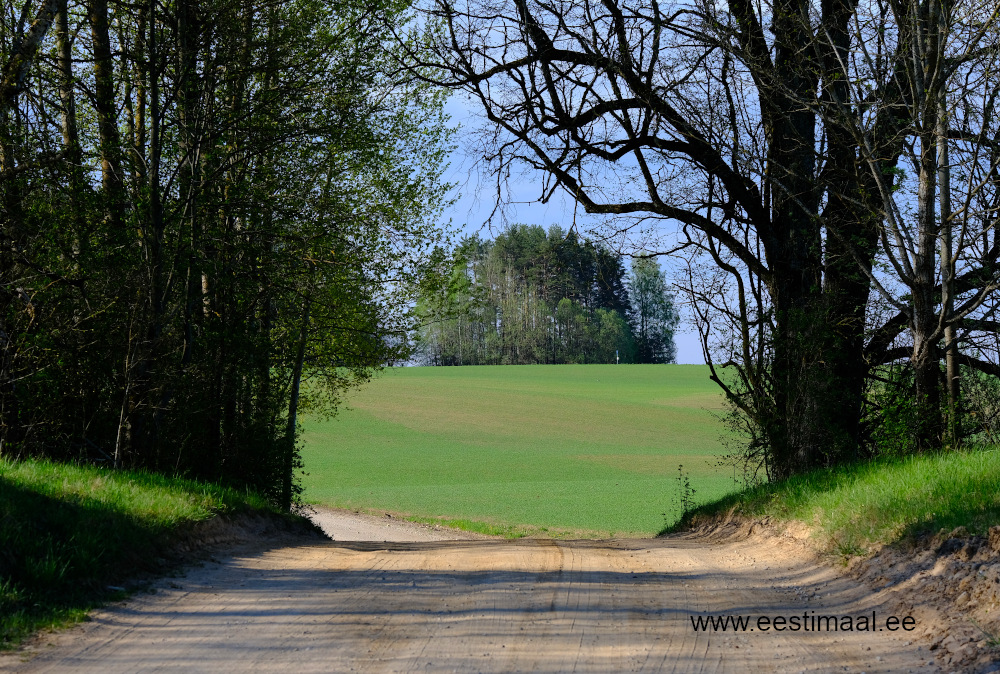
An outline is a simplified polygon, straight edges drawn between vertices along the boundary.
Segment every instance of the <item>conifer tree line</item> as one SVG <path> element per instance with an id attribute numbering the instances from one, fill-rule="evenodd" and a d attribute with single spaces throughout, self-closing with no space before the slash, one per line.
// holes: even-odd
<path id="1" fill-rule="evenodd" d="M 445 191 L 439 177 L 447 141 L 439 95 L 392 73 L 385 27 L 407 22 L 404 5 L 332 0 L 28 0 L 3 3 L 0 20 L 0 457 L 45 456 L 170 472 L 253 487 L 287 506 L 294 496 L 295 440 L 299 410 L 311 405 L 330 410 L 344 388 L 367 378 L 370 368 L 399 357 L 411 324 L 405 293 L 429 268 L 429 252 L 440 242 L 434 215 Z"/>
<path id="2" fill-rule="evenodd" d="M 418 309 L 424 324 L 416 336 L 420 362 L 431 365 L 610 363 L 671 363 L 677 358 L 673 335 L 679 319 L 663 272 L 655 260 L 637 258 L 627 274 L 622 256 L 555 225 L 547 231 L 540 226 L 512 225 L 491 241 L 475 236 L 464 238 L 453 253 L 448 282 L 421 297 Z"/>

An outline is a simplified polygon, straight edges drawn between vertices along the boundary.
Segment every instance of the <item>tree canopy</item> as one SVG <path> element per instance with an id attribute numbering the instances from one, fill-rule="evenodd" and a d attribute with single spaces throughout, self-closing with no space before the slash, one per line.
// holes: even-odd
<path id="1" fill-rule="evenodd" d="M 673 337 L 674 331 L 679 321 L 679 316 L 673 304 L 672 297 L 668 290 L 665 274 L 654 259 L 641 258 L 633 262 L 629 280 L 632 303 L 632 323 L 636 346 L 636 362 L 667 363 L 676 362 L 676 348 Z"/>
<path id="2" fill-rule="evenodd" d="M 426 364 L 449 365 L 553 363 L 662 363 L 675 361 L 673 331 L 678 320 L 662 273 L 654 260 L 640 260 L 633 263 L 633 273 L 627 277 L 622 256 L 553 225 L 547 232 L 540 226 L 512 225 L 490 242 L 475 236 L 464 239 L 454 252 L 449 284 L 422 296 L 419 308 L 425 322 L 418 335 L 420 357 Z M 629 298 L 638 296 L 639 304 Z"/>
<path id="3" fill-rule="evenodd" d="M 297 412 L 304 404 L 331 410 L 343 389 L 366 379 L 373 368 L 399 356 L 411 326 L 409 289 L 430 270 L 430 254 L 442 236 L 435 219 L 444 194 L 441 176 L 448 135 L 441 112 L 441 95 L 393 70 L 387 26 L 407 23 L 406 7 L 395 3 L 195 0 L 125 3 L 104 0 L 28 2 L 5 5 L 0 17 L 1 90 L 0 123 L 0 450 L 5 456 L 42 455 L 175 472 L 257 488 L 287 506 L 293 498 Z"/>

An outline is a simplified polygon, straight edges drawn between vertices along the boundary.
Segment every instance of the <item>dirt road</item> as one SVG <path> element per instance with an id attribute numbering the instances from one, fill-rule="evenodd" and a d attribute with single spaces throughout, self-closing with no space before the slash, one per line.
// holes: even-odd
<path id="1" fill-rule="evenodd" d="M 335 540 L 246 550 L 158 583 L 156 591 L 95 613 L 92 621 L 64 633 L 45 637 L 32 660 L 6 664 L 25 672 L 253 671 L 258 672 L 581 672 L 876 672 L 937 671 L 926 649 L 902 632 L 760 631 L 756 619 L 804 615 L 871 616 L 884 625 L 890 609 L 877 603 L 870 590 L 802 557 L 800 549 L 775 542 L 762 550 L 759 541 L 712 543 L 693 538 L 605 541 L 501 540 L 444 540 L 456 534 L 397 522 L 327 513 L 326 528 Z M 695 632 L 690 618 L 712 614 L 753 617 L 753 632 Z"/>

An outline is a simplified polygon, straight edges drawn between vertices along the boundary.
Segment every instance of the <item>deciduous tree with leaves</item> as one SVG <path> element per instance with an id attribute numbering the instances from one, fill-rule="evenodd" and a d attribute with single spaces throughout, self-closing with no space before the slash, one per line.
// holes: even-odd
<path id="1" fill-rule="evenodd" d="M 301 409 L 333 410 L 345 388 L 363 381 L 386 360 L 397 359 L 410 323 L 411 290 L 431 269 L 431 251 L 442 242 L 435 216 L 445 194 L 441 173 L 448 142 L 439 93 L 395 70 L 387 25 L 406 25 L 407 7 L 392 3 L 179 0 L 175 3 L 29 0 L 0 12 L 0 54 L 3 66 L 0 118 L 0 453 L 10 457 L 37 454 L 142 467 L 254 487 L 288 507 L 294 495 L 295 438 Z"/>

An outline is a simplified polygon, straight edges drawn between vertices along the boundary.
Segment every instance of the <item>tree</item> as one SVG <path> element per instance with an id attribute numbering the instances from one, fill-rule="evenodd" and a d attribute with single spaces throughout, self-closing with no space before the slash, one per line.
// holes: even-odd
<path id="1" fill-rule="evenodd" d="M 871 174 L 880 197 L 880 260 L 891 273 L 872 276 L 872 284 L 882 301 L 896 313 L 877 330 L 870 352 L 884 364 L 906 354 L 912 375 L 916 444 L 921 450 L 940 446 L 943 438 L 953 447 L 960 441 L 959 372 L 960 360 L 995 375 L 1000 372 L 991 361 L 961 353 L 982 343 L 994 326 L 990 318 L 995 309 L 1000 281 L 997 271 L 997 246 L 989 232 L 996 224 L 997 176 L 1000 160 L 995 140 L 999 130 L 993 110 L 999 89 L 994 76 L 1000 63 L 1000 45 L 995 7 L 989 3 L 946 0 L 942 2 L 900 2 L 882 6 L 870 25 L 859 25 L 856 40 L 868 46 L 845 63 L 841 71 L 846 79 L 862 69 L 876 74 L 876 86 L 902 88 L 907 94 L 898 101 L 899 115 L 908 121 L 904 149 L 895 167 L 883 167 L 867 142 L 860 143 L 860 159 Z M 871 117 L 855 114 L 842 103 L 831 102 L 829 115 L 838 115 L 857 138 L 872 138 Z M 910 40 L 908 56 L 892 64 L 876 55 L 890 52 L 895 41 Z M 872 96 L 870 83 L 864 91 L 850 90 L 848 101 L 860 101 Z M 946 361 L 943 387 L 940 361 Z M 875 92 L 884 99 L 886 91 Z"/>
<path id="2" fill-rule="evenodd" d="M 870 455 L 863 424 L 866 387 L 875 366 L 893 359 L 892 342 L 907 323 L 892 316 L 875 326 L 869 300 L 877 276 L 885 213 L 881 187 L 918 131 L 907 72 L 917 73 L 924 63 L 910 67 L 932 17 L 947 24 L 955 15 L 936 9 L 907 14 L 906 3 L 861 4 L 843 0 L 815 3 L 805 0 L 645 3 L 625 1 L 503 2 L 433 0 L 426 7 L 434 55 L 409 53 L 410 66 L 424 77 L 464 92 L 481 107 L 492 131 L 485 155 L 499 175 L 518 162 L 545 175 L 545 196 L 561 188 L 590 213 L 612 216 L 608 236 L 637 232 L 639 252 L 670 253 L 686 250 L 689 262 L 687 295 L 695 307 L 713 377 L 746 421 L 763 470 L 772 478 Z M 643 236 L 656 222 L 679 229 L 675 243 L 645 248 Z M 886 28 L 878 11 L 891 5 L 899 17 L 882 41 L 869 39 Z M 970 12 L 985 33 L 992 31 L 997 15 L 989 9 Z M 876 69 L 851 58 L 854 53 L 871 57 Z"/>
<path id="3" fill-rule="evenodd" d="M 603 248 L 554 226 L 547 231 L 538 226 L 512 225 L 490 242 L 475 237 L 465 238 L 453 253 L 449 284 L 423 293 L 418 307 L 425 320 L 418 337 L 424 362 L 436 365 L 593 362 L 615 362 L 617 350 L 628 363 L 632 357 L 632 336 L 624 315 L 629 306 L 628 291 L 623 282 L 624 268 L 620 257 Z"/>
<path id="4" fill-rule="evenodd" d="M 673 305 L 673 299 L 668 291 L 665 274 L 653 258 L 640 258 L 633 262 L 629 279 L 629 287 L 632 310 L 631 316 L 637 354 L 637 363 L 672 363 L 676 361 L 676 347 L 674 341 L 674 331 L 679 321 L 679 317 Z"/>
<path id="5" fill-rule="evenodd" d="M 440 30 L 435 37 L 435 60 L 411 56 L 435 80 L 471 94 L 497 129 L 492 160 L 501 165 L 522 161 L 545 174 L 592 213 L 680 223 L 683 247 L 704 252 L 730 271 L 737 284 L 760 278 L 762 318 L 769 322 L 765 407 L 747 407 L 744 395 L 713 374 L 736 404 L 755 419 L 770 451 L 769 465 L 776 477 L 855 455 L 865 374 L 862 334 L 869 285 L 857 262 L 821 239 L 825 227 L 839 227 L 869 259 L 874 254 L 875 228 L 864 200 L 830 203 L 831 180 L 851 181 L 849 165 L 841 173 L 823 165 L 817 153 L 817 129 L 824 125 L 814 108 L 801 103 L 829 95 L 835 84 L 819 78 L 823 63 L 840 54 L 821 50 L 851 17 L 844 3 L 826 3 L 815 27 L 803 19 L 810 14 L 806 0 L 793 0 L 765 7 L 734 0 L 725 6 L 710 3 L 653 5 L 618 2 L 538 3 L 516 0 L 509 5 L 437 2 L 429 10 Z M 827 155 L 837 160 L 851 151 L 828 133 L 833 142 Z M 760 377 L 746 376 L 743 382 L 761 392 Z M 773 10 L 773 40 L 765 35 L 764 25 Z M 884 155 L 892 158 L 899 148 L 890 142 Z"/>
<path id="6" fill-rule="evenodd" d="M 631 310 L 629 294 L 625 281 L 626 276 L 622 256 L 613 254 L 607 247 L 601 246 L 596 248 L 596 266 L 594 296 L 594 303 L 599 307 L 603 307 L 624 316 L 628 316 Z"/>
<path id="7" fill-rule="evenodd" d="M 0 453 L 11 456 L 37 454 L 173 472 L 257 489 L 287 508 L 294 495 L 295 444 L 301 410 L 333 411 L 347 387 L 364 382 L 382 363 L 405 356 L 405 336 L 412 328 L 410 288 L 432 273 L 432 252 L 443 240 L 435 215 L 446 191 L 440 177 L 448 140 L 440 94 L 394 70 L 386 24 L 406 25 L 409 10 L 397 4 L 297 0 L 288 3 L 179 0 L 175 3 L 27 0 L 19 17 L 11 5 L 0 14 L 4 96 L 0 104 L 0 277 Z"/>

